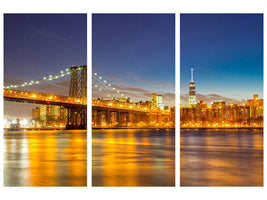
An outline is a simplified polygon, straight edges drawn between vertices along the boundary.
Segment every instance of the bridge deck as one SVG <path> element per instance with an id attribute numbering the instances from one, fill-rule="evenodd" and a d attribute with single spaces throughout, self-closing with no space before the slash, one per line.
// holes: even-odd
<path id="1" fill-rule="evenodd" d="M 56 95 L 40 93 L 26 91 L 16 90 L 9 90 L 5 89 L 4 92 L 4 101 L 20 102 L 25 103 L 45 104 L 56 105 L 62 105 L 66 107 L 75 106 L 85 106 L 88 104 L 87 103 L 86 99 L 81 98 L 77 98 L 65 96 Z"/>

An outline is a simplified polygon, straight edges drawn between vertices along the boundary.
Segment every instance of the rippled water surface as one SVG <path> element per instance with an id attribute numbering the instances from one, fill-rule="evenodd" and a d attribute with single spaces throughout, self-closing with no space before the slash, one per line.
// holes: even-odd
<path id="1" fill-rule="evenodd" d="M 181 143 L 180 162 L 180 176 L 181 186 L 263 186 L 263 130 L 212 130 L 181 130 L 180 145 Z"/>
<path id="2" fill-rule="evenodd" d="M 52 131 L 6 131 L 4 134 L 4 185 L 7 186 L 87 186 L 87 153 L 86 149 L 87 143 L 87 131 L 76 130 L 72 131 L 66 131 L 62 130 Z"/>
<path id="3" fill-rule="evenodd" d="M 175 131 L 172 129 L 167 130 L 135 129 L 114 129 L 112 130 L 93 130 L 92 137 L 92 185 L 95 186 L 174 186 L 175 182 Z"/>

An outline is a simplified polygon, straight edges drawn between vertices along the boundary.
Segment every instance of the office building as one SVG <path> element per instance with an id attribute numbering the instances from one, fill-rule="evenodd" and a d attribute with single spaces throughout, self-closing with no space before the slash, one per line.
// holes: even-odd
<path id="1" fill-rule="evenodd" d="M 191 68 L 191 80 L 189 84 L 189 105 L 195 105 L 197 102 L 196 97 L 195 82 L 193 79 L 193 68 Z"/>

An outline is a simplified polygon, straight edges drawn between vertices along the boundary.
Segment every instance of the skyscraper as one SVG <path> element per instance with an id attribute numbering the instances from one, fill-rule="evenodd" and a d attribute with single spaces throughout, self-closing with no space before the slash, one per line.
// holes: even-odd
<path id="1" fill-rule="evenodd" d="M 197 103 L 196 98 L 195 83 L 195 81 L 193 81 L 193 68 L 191 68 L 191 80 L 189 86 L 189 105 L 195 105 Z"/>
<path id="2" fill-rule="evenodd" d="M 160 108 L 162 111 L 164 108 L 164 107 L 162 95 L 157 95 L 157 108 Z"/>
<path id="3" fill-rule="evenodd" d="M 152 109 L 159 108 L 162 110 L 164 109 L 163 99 L 162 95 L 157 95 L 156 93 L 152 93 L 152 97 L 151 106 Z"/>
<path id="4" fill-rule="evenodd" d="M 157 108 L 157 94 L 156 93 L 152 93 L 151 109 L 152 108 L 153 109 Z"/>

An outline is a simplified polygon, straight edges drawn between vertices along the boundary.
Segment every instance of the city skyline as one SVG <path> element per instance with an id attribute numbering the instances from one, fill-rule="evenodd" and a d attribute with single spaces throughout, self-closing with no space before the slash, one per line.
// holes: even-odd
<path id="1" fill-rule="evenodd" d="M 4 86 L 11 84 L 19 84 L 33 80 L 38 80 L 46 76 L 53 75 L 73 65 L 81 66 L 87 63 L 87 18 L 86 14 L 4 14 Z M 36 108 L 37 104 L 25 104 L 9 102 L 4 102 L 4 111 L 5 115 L 19 117 L 31 117 L 32 108 Z M 47 84 L 44 86 L 48 92 L 50 88 L 57 88 L 57 92 L 63 95 L 68 95 L 69 80 L 64 78 L 57 81 Z"/>
<path id="2" fill-rule="evenodd" d="M 180 74 L 181 78 L 180 82 L 181 102 L 184 105 L 188 104 L 188 95 L 190 76 L 190 69 L 194 67 L 194 80 L 196 84 L 197 102 L 203 100 L 209 103 L 214 100 L 222 100 L 231 101 L 235 103 L 242 103 L 246 101 L 251 94 L 259 94 L 261 99 L 263 96 L 263 14 L 181 14 L 181 51 Z"/>
<path id="3" fill-rule="evenodd" d="M 174 106 L 175 90 L 175 54 L 175 19 L 174 14 L 93 14 L 92 23 L 92 54 L 93 62 L 92 71 L 104 77 L 112 85 L 123 93 L 133 101 L 151 101 L 151 93 L 161 94 L 165 105 L 170 106 Z M 93 89 L 93 98 L 101 97 L 102 93 L 97 93 L 97 89 Z"/>
<path id="4" fill-rule="evenodd" d="M 186 128 L 193 127 L 212 128 L 210 127 L 221 128 L 254 127 L 263 128 L 264 107 L 264 103 L 263 99 L 260 99 L 258 95 L 254 93 L 253 98 L 247 99 L 246 103 L 239 104 L 231 103 L 227 104 L 224 100 L 217 100 L 213 102 L 213 104 L 209 105 L 203 100 L 195 104 L 190 104 L 187 106 L 180 106 L 180 127 Z"/>

